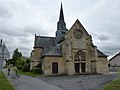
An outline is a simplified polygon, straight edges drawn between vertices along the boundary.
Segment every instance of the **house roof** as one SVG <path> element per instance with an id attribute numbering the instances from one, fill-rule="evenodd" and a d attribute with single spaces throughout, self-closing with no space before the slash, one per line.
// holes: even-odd
<path id="1" fill-rule="evenodd" d="M 44 50 L 43 54 L 49 52 L 47 51 L 51 50 L 52 47 L 55 46 L 54 39 L 55 41 L 55 37 L 51 37 L 41 36 L 35 36 L 35 41 L 34 48 L 38 48 L 36 47 L 41 48 L 45 49 Z"/>
<path id="2" fill-rule="evenodd" d="M 10 58 L 10 54 L 5 44 L 4 43 L 2 44 L 1 42 L 0 47 L 0 59 L 4 53 L 4 59 L 6 59 Z"/>
<path id="3" fill-rule="evenodd" d="M 54 47 L 48 52 L 42 55 L 45 56 L 62 56 L 62 48 L 61 44 L 56 44 L 56 46 Z"/>
<path id="4" fill-rule="evenodd" d="M 109 60 L 110 61 L 114 59 L 115 57 L 120 56 L 120 52 L 118 53 Z"/>
<path id="5" fill-rule="evenodd" d="M 98 58 L 99 57 L 106 57 L 108 56 L 104 54 L 104 53 L 97 49 Z"/>

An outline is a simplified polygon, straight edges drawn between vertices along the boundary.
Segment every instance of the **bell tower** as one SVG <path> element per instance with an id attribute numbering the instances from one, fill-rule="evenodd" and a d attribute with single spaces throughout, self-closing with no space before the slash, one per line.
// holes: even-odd
<path id="1" fill-rule="evenodd" d="M 55 43 L 58 44 L 68 30 L 67 30 L 65 21 L 64 20 L 64 16 L 62 4 L 61 2 L 61 7 L 60 11 L 59 20 L 57 23 L 57 27 L 56 36 Z"/>

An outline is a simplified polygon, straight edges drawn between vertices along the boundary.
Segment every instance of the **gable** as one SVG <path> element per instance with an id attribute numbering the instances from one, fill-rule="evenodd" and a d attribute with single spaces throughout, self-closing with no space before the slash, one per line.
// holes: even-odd
<path id="1" fill-rule="evenodd" d="M 4 59 L 6 59 L 10 58 L 10 54 L 5 44 L 4 45 Z M 2 54 L 2 51 L 3 45 L 0 45 L 0 58 Z"/>
<path id="2" fill-rule="evenodd" d="M 86 49 L 90 47 L 88 46 L 94 45 L 92 43 L 92 39 L 90 35 L 89 35 L 85 29 L 79 21 L 78 19 L 77 19 L 70 29 L 65 35 L 65 40 L 64 41 L 68 43 L 68 44 L 72 46 L 72 48 Z"/>
<path id="3" fill-rule="evenodd" d="M 76 33 L 77 35 L 76 36 L 78 36 L 78 39 L 81 34 L 82 36 L 91 37 L 83 26 L 78 19 L 75 22 L 69 30 L 66 35 L 68 34 L 69 35 L 70 33 Z M 79 35 L 79 36 L 78 35 Z"/>

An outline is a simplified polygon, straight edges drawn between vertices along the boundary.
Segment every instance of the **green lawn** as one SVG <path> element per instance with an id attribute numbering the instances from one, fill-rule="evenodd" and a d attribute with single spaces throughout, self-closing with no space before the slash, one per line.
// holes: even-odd
<path id="1" fill-rule="evenodd" d="M 11 84 L 6 78 L 3 73 L 4 72 L 0 72 L 0 90 L 15 90 Z"/>
<path id="2" fill-rule="evenodd" d="M 14 68 L 11 69 L 14 71 L 16 71 L 17 69 L 18 73 L 25 75 L 34 77 L 39 76 L 41 76 L 41 74 L 35 74 L 31 72 L 23 72 L 14 67 Z"/>
<path id="3" fill-rule="evenodd" d="M 36 77 L 37 76 L 41 76 L 41 74 L 35 74 L 31 72 L 23 72 L 19 70 L 17 71 L 21 74 L 23 74 L 29 76 Z"/>
<path id="4" fill-rule="evenodd" d="M 105 86 L 104 86 L 103 90 L 120 90 L 120 79 L 116 80 L 110 83 Z"/>

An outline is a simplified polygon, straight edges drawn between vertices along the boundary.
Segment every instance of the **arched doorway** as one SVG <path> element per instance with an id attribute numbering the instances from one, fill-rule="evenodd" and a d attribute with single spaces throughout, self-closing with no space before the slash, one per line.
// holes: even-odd
<path id="1" fill-rule="evenodd" d="M 74 62 L 75 73 L 80 73 L 81 70 L 81 73 L 85 73 L 86 71 L 86 60 L 85 53 L 83 51 L 79 50 L 75 55 L 74 60 L 75 64 Z"/>

